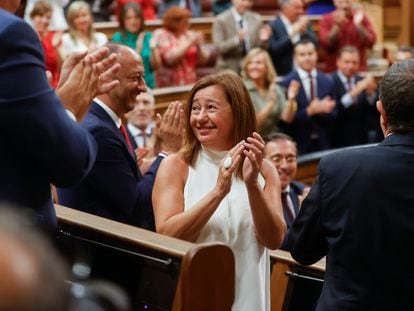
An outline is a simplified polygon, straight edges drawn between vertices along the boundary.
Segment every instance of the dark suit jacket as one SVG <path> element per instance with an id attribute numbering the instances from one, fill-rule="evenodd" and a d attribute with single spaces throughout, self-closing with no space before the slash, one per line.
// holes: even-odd
<path id="1" fill-rule="evenodd" d="M 293 205 L 295 216 L 298 215 L 300 207 L 299 200 L 299 196 L 302 195 L 303 189 L 307 187 L 308 186 L 298 181 L 294 181 L 290 184 L 290 188 L 289 197 Z M 289 218 L 284 211 L 284 217 L 287 227 L 288 231 L 292 224 L 292 223 Z M 284 240 L 280 249 L 285 250 L 290 250 L 290 248 L 287 242 L 286 235 Z"/>
<path id="2" fill-rule="evenodd" d="M 286 76 L 279 84 L 287 88 L 289 85 L 291 80 L 297 80 L 301 85 L 296 100 L 298 105 L 295 117 L 291 124 L 286 124 L 280 123 L 280 127 L 282 131 L 292 136 L 296 141 L 298 145 L 298 150 L 300 154 L 308 152 L 311 145 L 311 132 L 315 130 L 319 137 L 319 144 L 321 150 L 332 148 L 332 129 L 336 116 L 336 108 L 331 113 L 322 115 L 315 115 L 311 117 L 307 114 L 306 109 L 309 104 L 305 91 L 300 78 L 296 70 L 294 70 Z M 328 76 L 320 71 L 317 72 L 317 97 L 321 99 L 329 95 L 334 100 L 336 100 L 336 94 L 332 79 Z"/>
<path id="3" fill-rule="evenodd" d="M 275 20 L 269 22 L 269 26 L 270 26 L 272 30 L 272 34 L 268 41 L 268 50 L 278 75 L 284 76 L 291 72 L 294 68 L 293 67 L 293 45 L 291 41 L 284 25 L 279 15 Z M 306 38 L 310 39 L 312 41 L 318 46 L 318 39 L 316 35 L 312 30 L 309 23 L 307 30 L 301 35 L 301 39 Z"/>
<path id="4" fill-rule="evenodd" d="M 414 182 L 414 133 L 404 135 L 392 134 L 377 146 L 349 149 L 328 155 L 321 160 L 319 167 L 319 176 L 306 199 L 288 235 L 292 255 L 299 263 L 307 265 L 327 256 L 325 279 L 317 310 L 357 310 L 370 311 L 413 310 L 412 296 L 414 291 L 414 254 L 410 250 L 414 248 L 414 194 L 412 189 Z"/>
<path id="5" fill-rule="evenodd" d="M 42 48 L 37 36 L 31 27 L 24 21 L 0 9 L 0 173 L 0 201 L 6 201 L 21 206 L 29 207 L 35 210 L 41 224 L 49 228 L 54 228 L 56 224 L 56 218 L 50 194 L 50 183 L 60 186 L 67 186 L 80 181 L 87 173 L 91 167 L 96 157 L 96 145 L 93 139 L 84 129 L 69 118 L 60 100 L 49 86 L 46 77 Z"/>
<path id="6" fill-rule="evenodd" d="M 351 106 L 345 108 L 341 101 L 341 97 L 347 93 L 347 91 L 337 72 L 332 74 L 332 75 L 337 95 L 337 103 L 338 115 L 337 120 L 335 123 L 333 143 L 334 147 L 340 147 L 364 144 L 368 143 L 368 123 L 367 121 L 370 103 L 368 101 L 366 92 L 362 92 Z M 363 79 L 360 75 L 355 76 L 355 81 L 357 82 Z M 379 116 L 376 123 L 378 124 Z M 374 107 L 376 101 L 374 99 Z"/>
<path id="7" fill-rule="evenodd" d="M 134 157 L 130 152 L 119 130 L 108 114 L 98 104 L 93 103 L 82 124 L 96 139 L 98 146 L 98 152 L 96 161 L 91 171 L 83 181 L 74 187 L 59 190 L 59 199 L 62 204 L 94 214 L 147 229 L 155 230 L 151 196 L 156 173 L 163 157 L 158 156 L 148 171 L 144 176 L 141 175 Z"/>

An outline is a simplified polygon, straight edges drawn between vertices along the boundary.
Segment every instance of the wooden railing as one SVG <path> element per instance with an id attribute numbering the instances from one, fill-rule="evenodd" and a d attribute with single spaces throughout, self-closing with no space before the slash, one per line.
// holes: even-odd
<path id="1" fill-rule="evenodd" d="M 230 310 L 233 303 L 235 287 L 234 264 L 234 257 L 230 248 L 221 243 L 195 244 L 179 240 L 65 207 L 55 204 L 59 225 L 61 229 L 60 238 L 61 247 L 68 252 L 69 260 L 77 260 L 75 252 L 82 254 L 82 259 L 88 256 L 93 278 L 105 278 L 120 285 L 127 291 L 132 300 L 134 310 L 144 308 L 159 310 Z"/>

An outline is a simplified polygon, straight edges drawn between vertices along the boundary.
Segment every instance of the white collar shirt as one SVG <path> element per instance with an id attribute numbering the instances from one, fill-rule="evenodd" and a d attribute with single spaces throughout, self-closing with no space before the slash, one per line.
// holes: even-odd
<path id="1" fill-rule="evenodd" d="M 116 113 L 103 102 L 97 98 L 94 98 L 94 101 L 103 109 L 104 109 L 111 118 L 118 129 L 121 127 L 122 121 L 121 121 L 120 117 L 117 116 Z"/>
<path id="2" fill-rule="evenodd" d="M 290 37 L 292 33 L 292 24 L 282 13 L 278 16 L 280 16 L 281 20 L 284 25 L 288 35 Z M 291 40 L 292 44 L 294 44 L 300 40 L 300 35 L 299 33 L 292 37 Z"/>
<path id="3" fill-rule="evenodd" d="M 306 71 L 299 67 L 296 67 L 296 69 L 300 78 L 306 94 L 309 101 L 311 98 L 311 83 L 309 75 L 309 72 Z M 314 90 L 313 94 L 314 94 L 316 98 L 318 96 L 317 89 L 317 71 L 315 68 L 311 70 L 310 74 L 313 80 L 313 86 Z"/>

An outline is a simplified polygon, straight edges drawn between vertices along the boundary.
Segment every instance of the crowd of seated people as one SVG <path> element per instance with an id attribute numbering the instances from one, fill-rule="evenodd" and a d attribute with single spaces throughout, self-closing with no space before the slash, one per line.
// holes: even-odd
<path id="1" fill-rule="evenodd" d="M 232 0 L 232 6 L 217 15 L 213 24 L 213 40 L 218 52 L 218 69 L 226 72 L 205 77 L 197 81 L 196 67 L 209 59 L 209 51 L 203 48 L 203 34 L 189 29 L 190 16 L 197 16 L 197 1 L 190 1 L 187 8 L 164 1 L 163 27 L 151 33 L 143 31 L 144 18 L 143 9 L 138 2 L 124 3 L 119 7 L 120 30 L 111 38 L 94 30 L 93 10 L 86 1 L 72 1 L 67 8 L 68 31 L 62 35 L 48 30 L 53 7 L 40 0 L 31 9 L 32 24 L 44 51 L 44 67 L 51 72 L 50 86 L 59 87 L 59 73 L 67 80 L 69 73 L 59 69 L 64 60 L 70 60 L 74 52 L 91 53 L 101 46 L 118 57 L 119 66 L 108 74 L 117 82 L 105 91 L 88 91 L 89 108 L 76 115 L 68 108 L 68 117 L 59 110 L 59 116 L 72 127 L 67 118 L 83 119 L 82 125 L 75 128 L 91 142 L 91 160 L 83 175 L 68 184 L 64 182 L 59 185 L 59 198 L 63 204 L 122 222 L 192 241 L 222 240 L 231 244 L 236 252 L 242 247 L 229 236 L 217 234 L 214 221 L 227 229 L 249 227 L 246 231 L 237 231 L 237 237 L 246 236 L 262 254 L 266 254 L 266 247 L 290 249 L 289 240 L 283 240 L 286 222 L 290 228 L 308 190 L 307 186 L 293 182 L 298 155 L 320 150 L 382 141 L 382 131 L 393 123 L 385 117 L 392 115 L 392 109 L 385 111 L 378 100 L 377 84 L 372 76 L 364 74 L 367 52 L 375 42 L 376 36 L 366 14 L 351 1 L 334 1 L 335 9 L 322 17 L 319 38 L 309 29 L 309 20 L 304 16 L 305 4 L 299 0 L 279 0 L 280 14 L 266 26 L 258 13 L 252 12 L 253 0 Z M 147 90 L 147 86 L 156 87 L 193 86 L 187 103 L 172 103 L 163 116 L 154 117 L 154 98 Z M 254 300 L 241 295 L 251 289 L 248 280 L 268 279 L 267 260 L 258 259 L 257 270 L 246 278 L 239 266 L 236 274 L 241 276 L 243 287 L 237 288 L 236 305 L 260 304 L 264 306 L 268 303 L 268 290 L 257 288 L 260 292 Z M 86 71 L 92 77 L 90 89 L 98 88 L 105 79 L 105 71 L 97 74 L 98 69 L 79 57 L 78 63 L 68 67 L 75 73 Z M 287 70 L 281 74 L 274 63 L 281 46 L 271 41 L 284 41 Z M 403 60 L 413 56 L 411 47 L 400 47 L 395 56 L 395 68 L 410 63 Z M 227 218 L 221 207 L 229 209 L 240 203 L 242 208 Z M 267 145 L 262 137 L 279 130 L 287 134 L 273 135 Z M 149 154 L 147 140 L 150 135 L 157 143 Z M 327 66 L 318 68 L 318 57 L 322 57 Z M 64 99 L 66 89 L 62 86 L 57 94 Z M 324 53 L 318 56 L 319 43 Z"/>
<path id="2" fill-rule="evenodd" d="M 256 4 L 252 1 L 232 0 L 228 9 L 218 13 L 212 24 L 212 44 L 207 45 L 202 32 L 189 30 L 190 17 L 201 15 L 186 9 L 187 4 L 193 9 L 198 6 L 205 7 L 205 3 L 162 1 L 159 6 L 139 1 L 125 1 L 117 3 L 115 14 L 119 21 L 119 31 L 109 38 L 102 33 L 94 31 L 93 10 L 85 1 L 73 1 L 69 3 L 66 12 L 68 30 L 60 38 L 60 32 L 55 33 L 39 29 L 46 26 L 37 26 L 31 21 L 44 43 L 45 60 L 52 75 L 52 85 L 57 86 L 60 59 L 64 60 L 73 51 L 92 50 L 110 40 L 127 45 L 139 53 L 143 60 L 146 85 L 153 89 L 194 84 L 203 74 L 230 69 L 243 76 L 257 110 L 257 119 L 263 135 L 278 129 L 293 136 L 298 142 L 299 154 L 333 147 L 353 145 L 365 142 L 374 142 L 380 139 L 375 103 L 376 87 L 373 79 L 358 83 L 355 77 L 365 67 L 367 50 L 375 43 L 376 37 L 371 23 L 355 0 L 345 1 L 321 1 L 279 0 L 273 7 L 281 9 L 269 23 L 263 22 L 260 14 L 253 12 Z M 335 88 L 325 88 L 325 82 L 321 83 L 314 72 L 313 96 L 301 62 L 315 61 L 294 54 L 294 47 L 301 39 L 313 42 L 315 49 L 316 63 L 311 65 L 310 73 L 322 68 L 320 75 L 333 74 L 325 81 L 336 81 Z M 359 69 L 352 69 L 351 84 L 340 83 L 341 74 L 335 70 L 341 61 L 336 59 L 341 47 L 354 45 L 358 52 Z M 330 7 L 331 12 L 323 12 L 319 29 L 319 37 L 313 32 L 306 11 L 318 6 Z M 163 18 L 162 27 L 152 32 L 142 30 L 147 19 L 155 17 L 145 9 L 150 6 Z M 343 142 L 345 135 L 354 121 L 359 123 L 359 128 L 363 128 L 365 139 Z M 364 110 L 364 116 L 350 112 L 357 109 L 358 94 L 367 88 L 369 92 L 369 105 Z M 268 57 L 273 61 L 274 69 L 268 64 L 261 65 L 263 73 L 258 76 L 255 64 L 263 63 Z M 409 56 L 410 52 L 408 47 L 396 53 L 396 58 Z M 345 97 L 346 105 L 342 96 L 352 88 L 352 99 Z M 209 64 L 210 69 L 198 71 L 204 64 Z M 314 106 L 304 102 L 311 100 L 315 99 Z M 216 1 L 212 3 L 226 5 L 221 1 Z M 278 85 L 273 79 L 278 75 Z M 323 90 L 328 90 L 329 99 Z M 42 20 L 34 14 L 35 20 Z M 287 82 L 293 82 L 290 88 Z M 301 134 L 295 133 L 295 127 Z M 258 54 L 252 56 L 251 51 Z"/>

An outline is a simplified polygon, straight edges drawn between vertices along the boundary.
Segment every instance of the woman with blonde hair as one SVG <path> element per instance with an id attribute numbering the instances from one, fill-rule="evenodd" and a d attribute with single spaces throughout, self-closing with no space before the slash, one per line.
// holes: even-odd
<path id="1" fill-rule="evenodd" d="M 93 18 L 89 4 L 83 1 L 75 1 L 70 4 L 67 13 L 67 19 L 69 27 L 69 32 L 62 35 L 62 44 L 59 52 L 66 58 L 73 52 L 79 52 L 87 50 L 92 51 L 106 43 L 108 40 L 105 33 L 95 32 L 93 28 Z"/>
<path id="2" fill-rule="evenodd" d="M 255 108 L 257 121 L 260 134 L 265 136 L 273 132 L 277 131 L 279 119 L 289 123 L 293 120 L 296 109 L 296 103 L 295 99 L 300 85 L 298 81 L 293 81 L 289 86 L 286 97 L 284 88 L 277 84 L 277 76 L 271 59 L 267 51 L 261 48 L 254 48 L 244 57 L 242 65 L 242 76 L 250 95 Z"/>
<path id="3" fill-rule="evenodd" d="M 235 255 L 236 283 L 234 310 L 270 310 L 270 292 L 269 288 L 270 264 L 268 250 L 278 248 L 283 239 L 286 228 L 283 217 L 280 180 L 274 165 L 263 158 L 264 141 L 256 131 L 256 119 L 254 109 L 248 93 L 240 77 L 230 73 L 221 73 L 203 77 L 193 86 L 185 106 L 186 128 L 184 144 L 181 152 L 172 155 L 163 160 L 157 173 L 153 191 L 153 206 L 157 232 L 196 243 L 219 241 L 225 243 L 231 248 Z"/>

